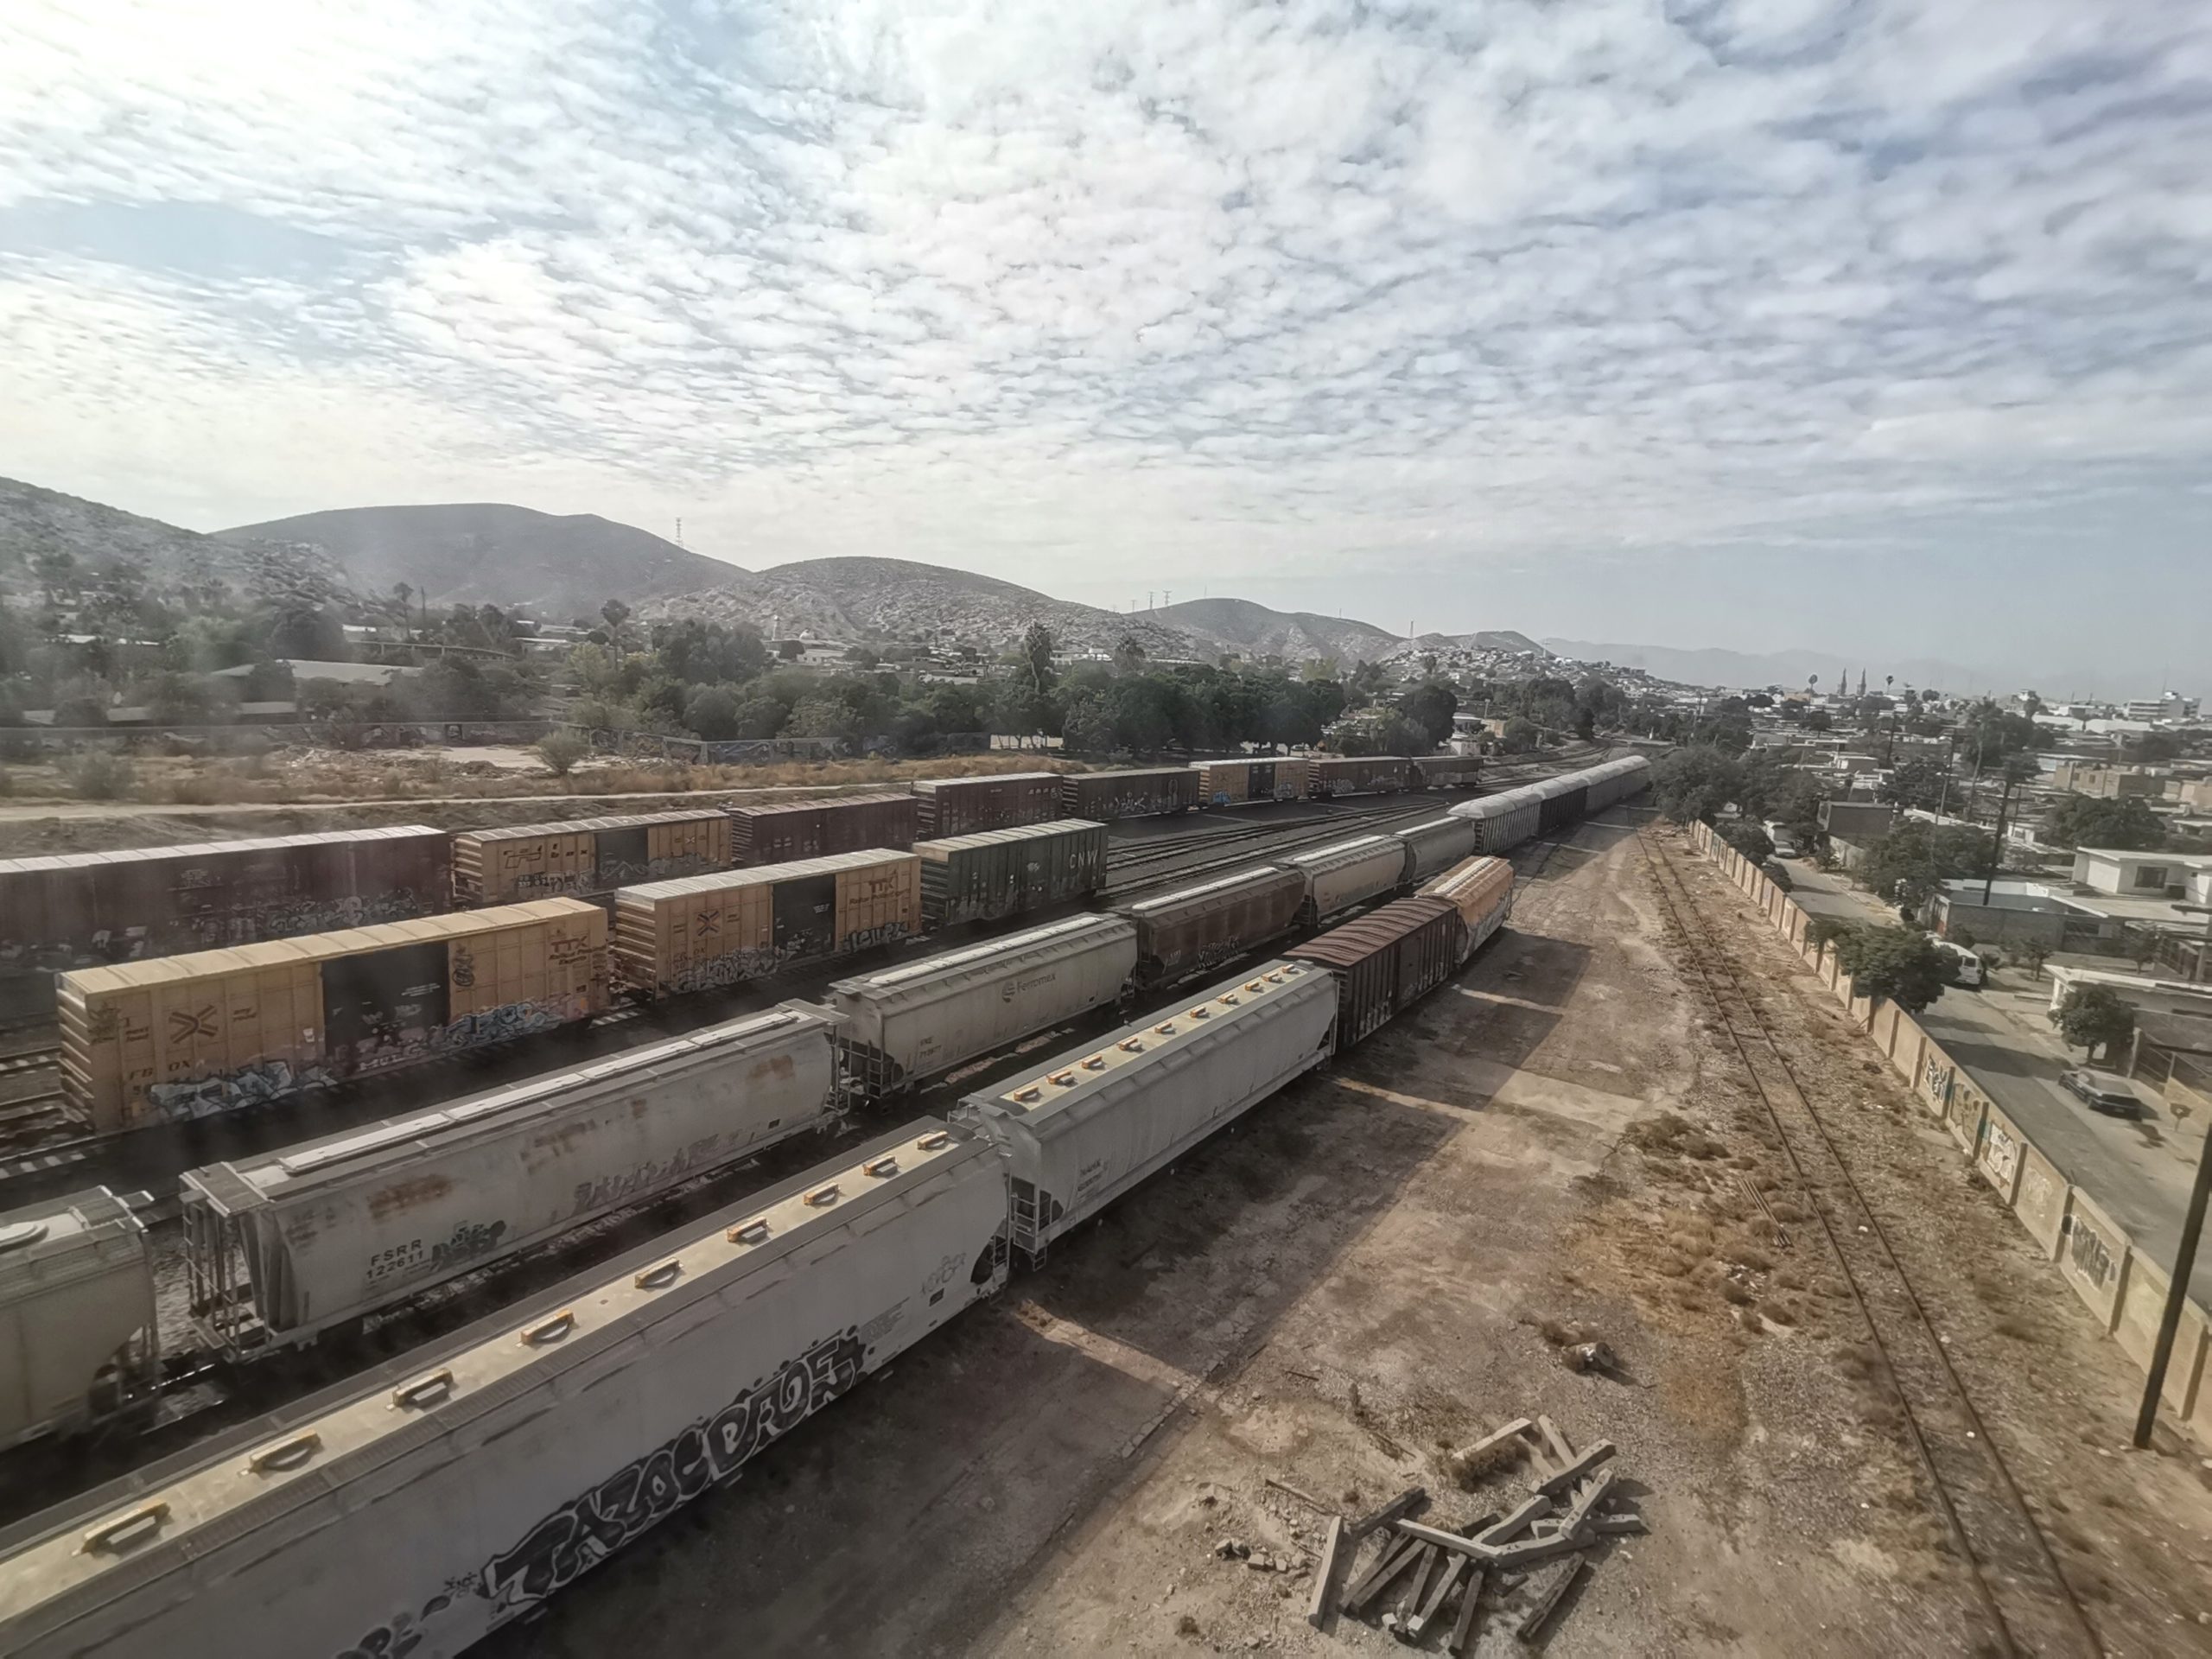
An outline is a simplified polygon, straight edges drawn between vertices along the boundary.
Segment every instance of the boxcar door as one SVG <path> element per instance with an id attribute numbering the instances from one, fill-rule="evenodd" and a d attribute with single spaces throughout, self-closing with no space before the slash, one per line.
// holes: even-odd
<path id="1" fill-rule="evenodd" d="M 829 955 L 836 944 L 836 878 L 833 872 L 777 882 L 772 890 L 772 944 L 776 960 L 783 962 Z"/>
<path id="2" fill-rule="evenodd" d="M 1252 764 L 1248 770 L 1247 800 L 1256 801 L 1272 798 L 1274 793 L 1276 768 L 1273 762 Z"/>
<path id="3" fill-rule="evenodd" d="M 598 830 L 595 835 L 594 891 L 603 892 L 650 880 L 652 876 L 648 841 L 650 826 L 634 825 Z"/>
<path id="4" fill-rule="evenodd" d="M 325 961 L 321 967 L 325 1040 L 334 1071 L 342 1075 L 382 1069 L 416 1059 L 430 1047 L 448 1022 L 448 943 L 438 939 Z"/>

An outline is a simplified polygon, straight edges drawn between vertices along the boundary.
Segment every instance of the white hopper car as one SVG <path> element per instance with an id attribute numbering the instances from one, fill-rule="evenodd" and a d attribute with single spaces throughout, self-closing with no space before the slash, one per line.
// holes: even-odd
<path id="1" fill-rule="evenodd" d="M 1491 855 L 1505 852 L 1533 836 L 1567 825 L 1641 791 L 1649 782 L 1649 761 L 1641 755 L 1619 759 L 1454 806 L 1449 814 L 1476 824 L 1480 842 L 1476 850 Z"/>
<path id="2" fill-rule="evenodd" d="M 1479 836 L 1475 824 L 1465 818 L 1447 815 L 1394 833 L 1405 848 L 1405 859 L 1401 878 L 1402 887 L 1420 884 L 1478 853 Z"/>
<path id="3" fill-rule="evenodd" d="M 158 1330 L 144 1228 L 131 1206 L 103 1186 L 0 1214 L 0 1449 L 46 1433 L 69 1432 L 147 1395 L 158 1363 Z"/>
<path id="4" fill-rule="evenodd" d="M 1004 1281 L 1005 1166 L 988 1146 L 925 1118 L 756 1199 L 686 1228 L 499 1317 L 0 1534 L 0 1652 L 22 1659 L 101 1653 L 110 1659 L 174 1659 L 181 1653 L 260 1659 L 352 1653 L 436 1659 L 524 1614 L 692 1497 L 732 1479 L 751 1456 Z"/>
<path id="5" fill-rule="evenodd" d="M 302 1340 L 393 1305 L 830 1120 L 837 1103 L 835 1015 L 796 1001 L 595 1063 L 269 1154 L 256 1160 L 194 1169 L 182 1177 L 182 1216 L 194 1319 L 204 1341 L 232 1356 Z"/>
<path id="6" fill-rule="evenodd" d="M 1395 836 L 1376 834 L 1362 836 L 1283 859 L 1281 867 L 1303 874 L 1308 891 L 1300 919 L 1310 925 L 1395 891 L 1404 877 L 1406 846 Z"/>
<path id="7" fill-rule="evenodd" d="M 915 963 L 835 982 L 830 988 L 826 1004 L 845 1018 L 841 1037 L 847 1089 L 861 1100 L 884 1100 L 980 1056 L 1120 1000 L 1138 962 L 1137 929 L 1128 920 L 1109 915 L 1071 918 L 984 944 L 937 956 Z"/>
<path id="8" fill-rule="evenodd" d="M 1010 1171 L 1013 1245 L 1028 1262 L 1041 1260 L 1049 1243 L 1296 1077 L 1325 1061 L 1332 1054 L 1338 996 L 1333 975 L 1311 964 L 1276 960 L 1245 978 L 1215 986 L 1186 1005 L 1111 1033 L 1091 1049 L 1072 1051 L 1007 1088 L 967 1096 L 954 1116 L 1002 1148 Z"/>

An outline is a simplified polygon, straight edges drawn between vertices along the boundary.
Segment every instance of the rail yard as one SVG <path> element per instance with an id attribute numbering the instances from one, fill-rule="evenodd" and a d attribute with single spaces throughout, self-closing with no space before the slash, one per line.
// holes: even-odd
<path id="1" fill-rule="evenodd" d="M 1634 804 L 1644 765 L 1593 753 L 1468 785 L 1387 757 L 956 780 L 842 803 L 591 820 L 451 838 L 431 914 L 226 944 L 61 969 L 60 1056 L 28 1036 L 18 1072 L 60 1071 L 0 1176 L 2 1443 L 0 1649 L 29 1653 L 496 1651 L 718 1650 L 742 1607 L 748 1648 L 1048 1652 L 1389 1644 L 1351 1618 L 1304 1621 L 1319 1528 L 1284 1491 L 1359 1510 L 1408 1486 L 1484 1488 L 1447 1454 L 1486 1421 L 1542 1406 L 1581 1439 L 1634 1438 L 1651 1536 L 1604 1544 L 1630 1566 L 1580 1590 L 1571 1650 L 1773 1649 L 1814 1622 L 1852 1650 L 2165 1651 L 2212 1606 L 2212 1511 L 2190 1459 L 2115 1476 L 2096 1436 L 2119 1376 L 2057 1311 L 2034 1335 L 2047 1394 L 2028 1398 L 2001 1334 L 1942 1305 L 1928 1250 L 1981 1249 L 1974 1210 L 1899 1223 L 1896 1149 L 1871 1173 L 1864 1134 L 1912 1132 L 1715 950 L 1712 905 Z M 173 1035 L 179 1003 L 121 1004 L 215 979 L 220 1028 Z M 242 1015 L 241 980 L 283 985 L 277 1016 Z M 2164 1483 L 2159 1522 L 2101 1497 Z M 534 929 L 570 942 L 556 951 L 474 944 Z M 1609 1365 L 1573 1371 L 1556 1355 L 1602 1337 Z M 49 925 L 45 955 L 110 948 Z M 1274 1577 L 1219 1547 L 1263 1541 Z"/>

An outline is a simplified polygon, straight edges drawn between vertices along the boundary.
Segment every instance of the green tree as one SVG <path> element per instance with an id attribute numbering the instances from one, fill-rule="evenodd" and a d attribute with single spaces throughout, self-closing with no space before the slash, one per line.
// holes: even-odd
<path id="1" fill-rule="evenodd" d="M 773 739 L 781 734 L 790 716 L 791 706 L 773 696 L 754 696 L 738 704 L 732 723 L 731 737 L 749 740 Z"/>
<path id="2" fill-rule="evenodd" d="M 1740 821 L 1720 826 L 1717 832 L 1726 843 L 1755 864 L 1764 863 L 1774 853 L 1774 842 L 1765 830 L 1754 822 Z"/>
<path id="3" fill-rule="evenodd" d="M 2086 1059 L 2101 1047 L 2108 1060 L 2118 1047 L 2132 1039 L 2136 1024 L 2133 1008 L 2108 987 L 2097 985 L 2076 985 L 2069 988 L 2050 1017 L 2068 1046 L 2082 1048 Z"/>
<path id="4" fill-rule="evenodd" d="M 1742 784 L 1742 770 L 1736 759 L 1711 746 L 1700 745 L 1675 749 L 1661 757 L 1652 769 L 1651 782 L 1654 802 L 1664 815 L 1676 823 L 1700 821 L 1711 823 L 1729 804 L 1736 800 Z"/>
<path id="5" fill-rule="evenodd" d="M 1936 893 L 1944 880 L 1986 874 L 1990 870 L 1993 843 L 1988 834 L 1971 827 L 1934 824 L 1910 819 L 1901 821 L 1869 849 L 1859 877 L 1870 892 L 1908 909 L 1916 910 Z"/>
<path id="6" fill-rule="evenodd" d="M 1054 682 L 1053 658 L 1055 642 L 1052 633 L 1042 621 L 1032 621 L 1025 629 L 1020 647 L 1022 662 L 1027 672 L 1027 688 L 1033 696 L 1041 702 L 1049 693 Z"/>
<path id="7" fill-rule="evenodd" d="M 1955 786 L 1949 786 L 1952 768 L 1943 760 L 1930 755 L 1911 754 L 1896 761 L 1880 791 L 1881 798 L 1902 807 L 1936 810 L 1949 794 L 1956 794 Z"/>
<path id="8" fill-rule="evenodd" d="M 1147 660 L 1147 654 L 1142 645 L 1133 635 L 1124 634 L 1113 649 L 1112 657 L 1116 668 L 1124 674 L 1134 675 L 1142 671 Z"/>
<path id="9" fill-rule="evenodd" d="M 1516 715 L 1505 721 L 1500 733 L 1500 747 L 1506 753 L 1523 753 L 1536 747 L 1541 737 L 1541 731 L 1535 722 L 1522 715 Z"/>
<path id="10" fill-rule="evenodd" d="M 611 598 L 601 606 L 600 613 L 606 622 L 610 634 L 619 635 L 624 624 L 632 613 L 632 609 L 626 602 L 618 598 Z"/>
<path id="11" fill-rule="evenodd" d="M 2129 745 L 2129 759 L 2139 764 L 2153 765 L 2175 760 L 2183 753 L 2183 745 L 2180 737 L 2170 733 L 2152 732 L 2137 735 Z"/>
<path id="12" fill-rule="evenodd" d="M 564 728 L 550 732 L 537 744 L 536 752 L 541 761 L 555 777 L 567 777 L 577 765 L 592 753 L 591 742 L 578 732 Z"/>
<path id="13" fill-rule="evenodd" d="M 1924 933 L 1905 927 L 1863 925 L 1852 928 L 1837 940 L 1838 963 L 1851 978 L 1855 995 L 1884 997 L 1909 1013 L 1919 1013 L 1942 995 L 1949 977 L 1945 957 Z"/>
<path id="14" fill-rule="evenodd" d="M 1399 710 L 1419 734 L 1419 743 L 1412 753 L 1427 753 L 1451 737 L 1459 702 L 1458 692 L 1448 681 L 1432 677 L 1418 683 L 1399 698 Z"/>
<path id="15" fill-rule="evenodd" d="M 698 737 L 711 741 L 726 741 L 738 736 L 737 720 L 740 705 L 736 694 L 726 684 L 709 684 L 693 687 L 684 701 L 683 723 Z"/>
<path id="16" fill-rule="evenodd" d="M 2047 815 L 2043 828 L 2044 837 L 2058 845 L 2072 848 L 2086 847 L 2121 850 L 2155 850 L 2164 845 L 2168 833 L 2164 823 L 2142 799 L 2133 798 L 2110 801 L 2069 791 Z"/>

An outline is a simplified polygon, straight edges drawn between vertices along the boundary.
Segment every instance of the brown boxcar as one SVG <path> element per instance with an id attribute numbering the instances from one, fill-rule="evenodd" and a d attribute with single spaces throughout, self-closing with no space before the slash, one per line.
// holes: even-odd
<path id="1" fill-rule="evenodd" d="M 1116 908 L 1138 928 L 1140 956 L 1136 976 L 1143 984 L 1171 984 L 1216 969 L 1292 930 L 1306 899 L 1307 883 L 1301 872 L 1264 865 Z"/>
<path id="2" fill-rule="evenodd" d="M 1308 759 L 1301 757 L 1220 760 L 1190 763 L 1200 776 L 1201 804 L 1217 806 L 1305 798 L 1309 774 Z"/>
<path id="3" fill-rule="evenodd" d="M 403 826 L 85 854 L 0 860 L 0 979 L 21 979 L 8 1000 L 28 1013 L 53 1007 L 53 973 L 442 912 L 450 906 L 448 835 L 426 825 Z"/>
<path id="4" fill-rule="evenodd" d="M 1412 768 L 1408 758 L 1397 756 L 1321 756 L 1312 757 L 1308 769 L 1307 791 L 1310 798 L 1325 799 L 1358 794 L 1382 794 L 1402 792 L 1406 789 Z"/>
<path id="5" fill-rule="evenodd" d="M 880 793 L 825 801 L 804 801 L 770 805 L 730 807 L 733 863 L 749 868 L 868 849 L 910 850 L 915 839 L 917 798 L 909 793 Z"/>
<path id="6" fill-rule="evenodd" d="M 1108 839 L 1105 825 L 1082 820 L 1065 820 L 920 842 L 923 916 L 931 929 L 975 920 L 995 919 L 1088 895 L 1104 882 Z"/>
<path id="7" fill-rule="evenodd" d="M 1062 817 L 1060 773 L 1036 772 L 915 781 L 918 838 L 937 838 L 1047 822 Z"/>
<path id="8" fill-rule="evenodd" d="M 731 826 L 728 812 L 719 808 L 594 818 L 464 831 L 454 836 L 453 867 L 454 897 L 465 904 L 493 905 L 556 894 L 604 894 L 627 885 L 726 868 L 730 865 Z"/>
<path id="9" fill-rule="evenodd" d="M 1412 762 L 1417 787 L 1428 790 L 1469 788 L 1479 780 L 1483 764 L 1481 757 L 1475 755 L 1436 755 L 1414 758 Z"/>
<path id="10" fill-rule="evenodd" d="M 1128 769 L 1068 775 L 1063 780 L 1062 804 L 1068 817 L 1103 822 L 1147 816 L 1173 815 L 1193 809 L 1199 802 L 1199 778 L 1191 767 L 1185 766 L 1164 768 Z"/>
<path id="11" fill-rule="evenodd" d="M 556 899 L 73 972 L 61 976 L 59 993 L 64 1090 L 97 1133 L 219 1114 L 354 1077 L 425 1062 L 590 1018 L 607 1002 L 607 912 L 579 899 Z"/>
<path id="12" fill-rule="evenodd" d="M 1314 963 L 1332 969 L 1338 978 L 1339 1003 L 1336 1044 L 1339 1051 L 1362 1039 L 1449 976 L 1462 959 L 1459 945 L 1464 930 L 1459 909 L 1442 899 L 1418 896 L 1400 899 L 1284 951 L 1287 957 Z"/>
<path id="13" fill-rule="evenodd" d="M 861 850 L 818 858 L 624 888 L 615 897 L 614 965 L 622 988 L 644 996 L 671 995 L 725 986 L 809 961 L 828 959 L 913 937 L 922 931 L 920 860 L 913 851 Z"/>

